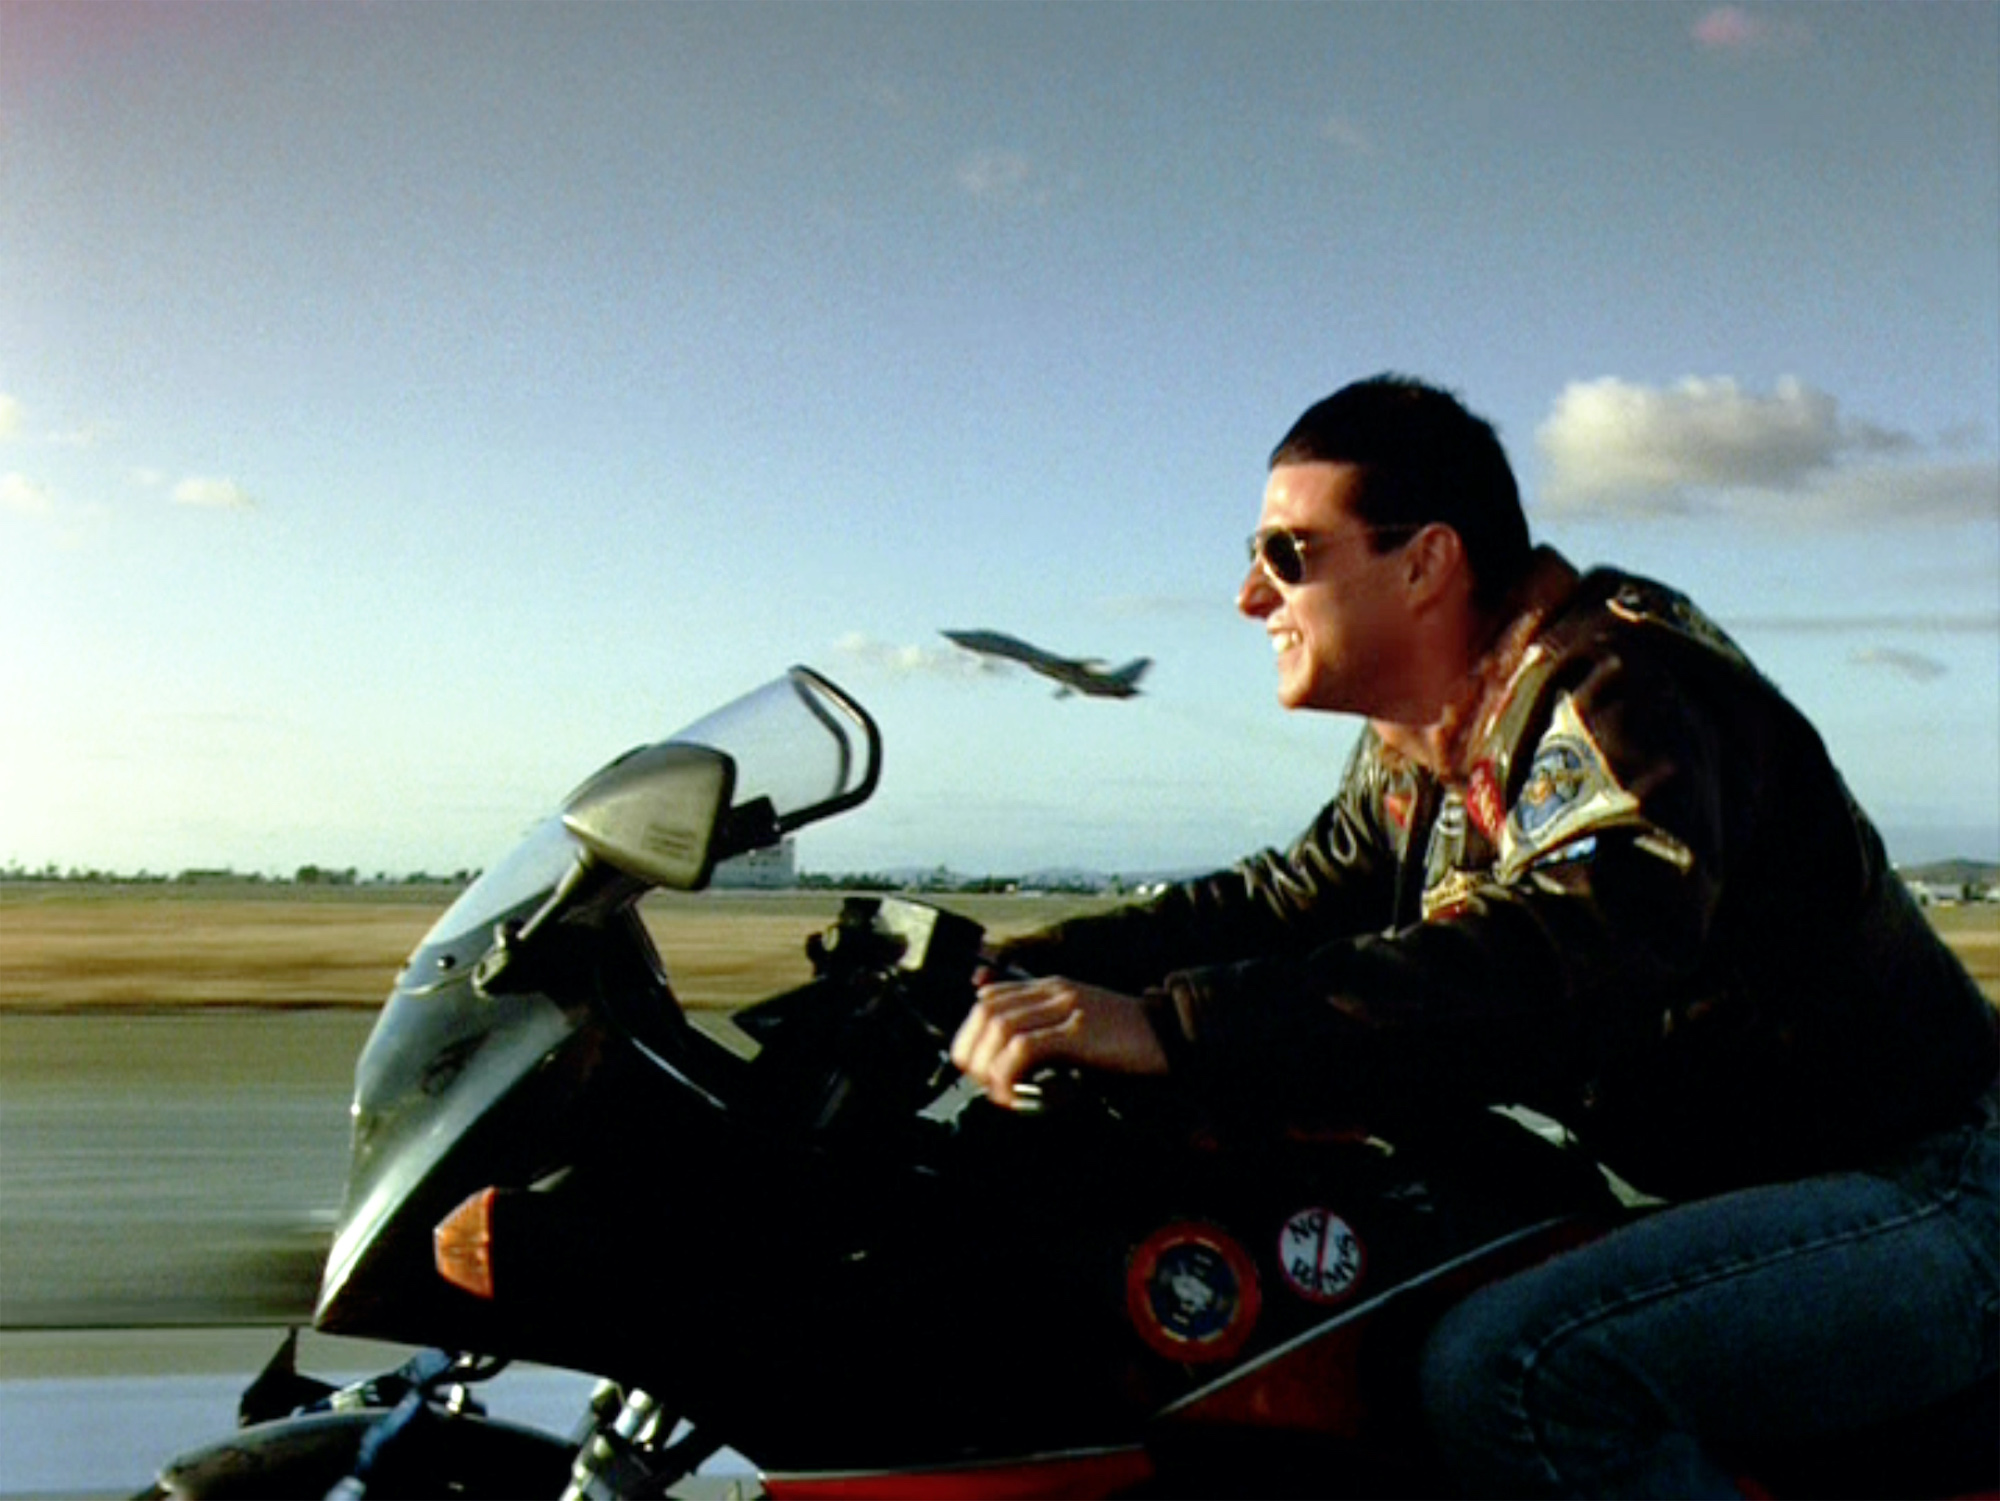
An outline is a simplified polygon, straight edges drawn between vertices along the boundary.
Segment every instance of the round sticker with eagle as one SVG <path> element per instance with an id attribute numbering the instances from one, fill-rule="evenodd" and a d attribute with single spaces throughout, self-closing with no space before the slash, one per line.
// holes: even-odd
<path id="1" fill-rule="evenodd" d="M 1288 1284 L 1293 1290 L 1312 1302 L 1331 1303 L 1344 1299 L 1358 1283 L 1363 1273 L 1365 1259 L 1361 1241 L 1345 1221 L 1327 1209 L 1315 1207 L 1300 1210 L 1288 1219 L 1279 1237 L 1278 1260 Z"/>
<path id="2" fill-rule="evenodd" d="M 1254 1327 L 1262 1300 L 1255 1269 L 1247 1252 L 1222 1230 L 1206 1224 L 1186 1222 L 1165 1226 L 1148 1237 L 1133 1254 L 1127 1271 L 1127 1311 L 1138 1333 L 1151 1349 L 1174 1360 L 1197 1363 L 1227 1359 L 1242 1349 Z"/>

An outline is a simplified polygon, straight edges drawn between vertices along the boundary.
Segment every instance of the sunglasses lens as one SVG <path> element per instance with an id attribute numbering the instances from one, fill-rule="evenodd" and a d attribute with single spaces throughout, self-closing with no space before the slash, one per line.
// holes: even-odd
<path id="1" fill-rule="evenodd" d="M 1291 533 L 1280 529 L 1272 529 L 1257 534 L 1252 540 L 1252 550 L 1254 559 L 1277 580 L 1288 585 L 1297 585 L 1304 577 L 1304 562 L 1300 539 Z"/>

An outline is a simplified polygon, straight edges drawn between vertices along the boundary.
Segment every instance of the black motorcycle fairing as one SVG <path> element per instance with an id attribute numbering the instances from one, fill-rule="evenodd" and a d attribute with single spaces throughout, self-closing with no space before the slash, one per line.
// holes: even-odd
<path id="1" fill-rule="evenodd" d="M 357 1065 L 349 1180 L 315 1315 L 317 1327 L 423 1344 L 452 1344 L 451 1329 L 433 1322 L 450 1315 L 454 1328 L 468 1312 L 463 1295 L 443 1282 L 431 1266 L 430 1231 L 463 1197 L 493 1183 L 528 1183 L 568 1165 L 594 1129 L 601 1075 L 618 1053 L 592 997 L 606 987 L 643 992 L 670 1008 L 644 928 L 629 908 L 590 928 L 552 931 L 543 937 L 543 963 L 562 980 L 557 993 L 525 988 L 487 994 L 474 983 L 475 960 L 487 945 L 473 932 L 419 950 L 402 974 Z M 502 920 L 511 922 L 540 903 L 532 897 Z"/>

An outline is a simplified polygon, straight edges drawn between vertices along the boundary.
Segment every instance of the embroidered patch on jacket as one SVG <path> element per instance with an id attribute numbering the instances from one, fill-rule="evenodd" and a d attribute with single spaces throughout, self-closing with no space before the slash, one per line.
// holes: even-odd
<path id="1" fill-rule="evenodd" d="M 1557 701 L 1549 729 L 1538 744 L 1520 792 L 1508 814 L 1502 838 L 1502 865 L 1508 874 L 1534 862 L 1559 845 L 1590 830 L 1630 819 L 1637 810 L 1638 800 L 1617 783 L 1599 747 L 1566 694 Z"/>
<path id="2" fill-rule="evenodd" d="M 1488 759 L 1479 762 L 1472 770 L 1465 797 L 1467 809 L 1472 820 L 1489 839 L 1497 843 L 1506 814 L 1504 801 L 1492 761 Z"/>
<path id="3" fill-rule="evenodd" d="M 1588 744 L 1564 737 L 1547 738 L 1538 749 L 1513 815 L 1521 832 L 1532 838 L 1593 790 L 1595 769 Z"/>

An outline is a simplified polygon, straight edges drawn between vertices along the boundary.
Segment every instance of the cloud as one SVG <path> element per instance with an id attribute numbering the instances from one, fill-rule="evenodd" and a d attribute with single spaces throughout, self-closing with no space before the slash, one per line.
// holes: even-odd
<path id="1" fill-rule="evenodd" d="M 1810 46 L 1813 40 L 1812 32 L 1804 23 L 1794 20 L 1781 21 L 1753 13 L 1737 5 L 1726 5 L 1708 11 L 1697 20 L 1691 31 L 1692 38 L 1703 51 L 1731 58 L 1741 58 L 1755 54 L 1794 53 Z"/>
<path id="2" fill-rule="evenodd" d="M 63 498 L 48 486 L 19 472 L 0 473 L 0 516 L 13 516 L 61 548 L 85 547 L 103 534 L 108 524 L 108 510 L 100 504 L 76 504 Z"/>
<path id="3" fill-rule="evenodd" d="M 1857 649 L 1850 654 L 1849 661 L 1858 666 L 1883 669 L 1920 683 L 1934 681 L 1947 675 L 1948 669 L 1944 664 L 1924 654 L 1892 647 L 1866 647 Z"/>
<path id="4" fill-rule="evenodd" d="M 957 647 L 946 645 L 897 645 L 877 640 L 864 633 L 854 632 L 843 636 L 836 644 L 836 651 L 860 664 L 899 677 L 934 677 L 964 679 L 1005 672 L 1004 664 Z"/>
<path id="5" fill-rule="evenodd" d="M 1541 498 L 1553 511 L 1623 515 L 1688 513 L 1752 504 L 1820 519 L 1985 519 L 2000 510 L 2000 468 L 1985 458 L 1946 462 L 1927 457 L 1915 437 L 1874 423 L 1843 417 L 1834 397 L 1787 376 L 1768 395 L 1747 391 L 1730 378 L 1687 378 L 1670 387 L 1651 387 L 1609 377 L 1568 385 L 1535 435 L 1546 468 Z"/>
<path id="6" fill-rule="evenodd" d="M 1024 154 L 1009 150 L 992 150 L 974 153 L 960 161 L 953 175 L 961 190 L 978 200 L 1006 205 L 1042 203 L 1047 194 L 1039 184 L 1034 166 Z"/>
<path id="7" fill-rule="evenodd" d="M 1897 520 L 1911 522 L 1991 521 L 2000 517 L 2000 460 L 1956 462 L 1929 461 L 1909 464 L 1856 466 L 1831 473 L 1814 485 L 1811 497 L 1815 517 L 1844 521 Z"/>
<path id="8" fill-rule="evenodd" d="M 177 483 L 171 491 L 171 497 L 176 503 L 203 508 L 238 509 L 249 508 L 256 504 L 255 499 L 233 480 L 190 476 Z"/>
<path id="9" fill-rule="evenodd" d="M 0 473 L 0 509 L 16 514 L 34 517 L 47 517 L 53 512 L 53 499 L 47 487 L 18 472 Z"/>
<path id="10" fill-rule="evenodd" d="M 83 423 L 71 428 L 41 432 L 34 435 L 35 440 L 52 446 L 81 449 L 95 446 L 112 432 L 110 424 L 101 421 Z M 7 393 L 0 393 L 0 442 L 27 437 L 25 427 L 27 413 L 19 399 Z"/>
<path id="11" fill-rule="evenodd" d="M 54 446 L 82 449 L 94 447 L 108 436 L 112 430 L 109 424 L 101 422 L 83 424 L 73 428 L 49 432 L 46 440 Z"/>

